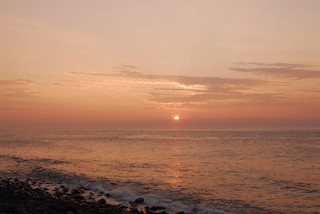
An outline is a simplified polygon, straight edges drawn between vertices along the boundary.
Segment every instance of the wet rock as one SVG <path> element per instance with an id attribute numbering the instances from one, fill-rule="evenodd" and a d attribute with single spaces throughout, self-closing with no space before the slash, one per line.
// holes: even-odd
<path id="1" fill-rule="evenodd" d="M 54 191 L 52 194 L 46 190 L 45 192 L 43 187 L 33 187 L 28 184 L 30 182 L 14 180 L 0 177 L 0 214 L 18 213 L 25 214 L 31 213 L 38 214 L 42 213 L 55 214 L 65 213 L 70 214 L 107 214 L 105 213 L 113 214 L 121 214 L 136 213 L 143 214 L 143 212 L 133 208 L 133 212 L 129 211 L 127 207 L 107 204 L 106 203 L 105 199 L 100 199 L 98 202 L 86 200 L 82 195 L 75 191 L 67 196 L 60 196 L 64 188 L 58 189 L 61 191 Z M 29 181 L 32 183 L 33 179 Z M 73 189 L 77 191 L 77 188 Z"/>
<path id="2" fill-rule="evenodd" d="M 75 195 L 73 198 L 78 201 L 81 201 L 86 199 L 81 195 Z"/>
<path id="3" fill-rule="evenodd" d="M 146 210 L 146 212 L 144 213 L 149 214 L 154 214 L 156 213 L 150 210 Z"/>
<path id="4" fill-rule="evenodd" d="M 144 203 L 144 198 L 137 198 L 134 202 L 137 204 L 141 204 Z"/>
<path id="5" fill-rule="evenodd" d="M 158 206 L 153 206 L 150 208 L 153 212 L 154 211 L 164 210 L 165 208 L 166 207 Z"/>
<path id="6" fill-rule="evenodd" d="M 69 189 L 67 188 L 65 188 L 61 191 L 65 194 L 68 193 Z"/>
<path id="7" fill-rule="evenodd" d="M 131 212 L 129 213 L 135 213 L 140 214 L 140 211 L 135 208 L 136 209 L 131 209 Z"/>
<path id="8" fill-rule="evenodd" d="M 73 189 L 71 193 L 73 195 L 81 194 L 81 192 L 77 189 Z"/>
<path id="9" fill-rule="evenodd" d="M 57 191 L 56 193 L 55 191 L 54 195 L 57 197 L 61 197 L 62 195 L 62 193 L 61 193 Z"/>
<path id="10" fill-rule="evenodd" d="M 98 200 L 97 203 L 100 204 L 106 204 L 106 200 L 102 198 L 103 199 Z"/>

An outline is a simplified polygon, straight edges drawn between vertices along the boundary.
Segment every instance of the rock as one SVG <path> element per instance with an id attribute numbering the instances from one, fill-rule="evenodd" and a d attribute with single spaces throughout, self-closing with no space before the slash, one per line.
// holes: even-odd
<path id="1" fill-rule="evenodd" d="M 61 191 L 65 194 L 68 193 L 69 189 L 67 188 L 65 188 Z"/>
<path id="2" fill-rule="evenodd" d="M 62 193 L 61 193 L 57 191 L 56 193 L 55 191 L 54 195 L 57 197 L 61 197 L 62 195 Z"/>
<path id="3" fill-rule="evenodd" d="M 164 210 L 165 208 L 166 207 L 158 206 L 152 206 L 150 209 L 153 211 Z"/>
<path id="4" fill-rule="evenodd" d="M 175 214 L 185 214 L 185 212 L 181 211 L 180 211 Z"/>
<path id="5" fill-rule="evenodd" d="M 137 198 L 134 202 L 138 204 L 140 204 L 144 203 L 144 198 Z"/>
<path id="6" fill-rule="evenodd" d="M 108 198 L 112 196 L 108 193 L 106 193 L 105 196 L 106 197 Z"/>
<path id="7" fill-rule="evenodd" d="M 136 209 L 131 209 L 131 213 L 140 213 L 140 211 L 139 211 L 135 208 Z"/>
<path id="8" fill-rule="evenodd" d="M 36 206 L 35 211 L 39 211 L 37 212 L 41 211 L 39 212 L 43 211 L 43 208 L 41 207 L 37 207 Z"/>
<path id="9" fill-rule="evenodd" d="M 55 191 L 52 193 L 44 190 L 45 187 L 32 187 L 25 181 L 21 181 L 0 177 L 0 214 L 7 214 L 14 213 L 25 214 L 32 213 L 37 214 L 41 213 L 56 214 L 62 213 L 69 214 L 98 214 L 100 213 L 125 214 L 129 213 L 127 207 L 107 204 L 105 199 L 100 199 L 98 202 L 94 201 L 86 201 L 84 197 L 78 192 L 80 192 L 78 188 L 74 188 L 73 194 L 69 194 L 69 196 L 59 197 L 55 197 L 63 192 L 65 188 L 61 187 L 60 191 Z M 134 213 L 144 214 L 143 212 L 135 209 Z"/>
<path id="10" fill-rule="evenodd" d="M 106 204 L 106 200 L 102 198 L 103 199 L 98 200 L 97 203 L 100 204 Z"/>
<path id="11" fill-rule="evenodd" d="M 73 189 L 71 193 L 73 195 L 81 194 L 81 192 L 77 189 Z"/>
<path id="12" fill-rule="evenodd" d="M 86 199 L 81 195 L 75 195 L 73 198 L 76 200 L 81 201 Z"/>
<path id="13" fill-rule="evenodd" d="M 21 163 L 26 161 L 28 161 L 21 158 L 20 158 L 16 160 L 16 162 Z"/>

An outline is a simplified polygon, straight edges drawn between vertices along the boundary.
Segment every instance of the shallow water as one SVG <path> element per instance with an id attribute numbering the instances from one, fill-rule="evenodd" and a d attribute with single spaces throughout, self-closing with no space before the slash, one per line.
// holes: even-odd
<path id="1" fill-rule="evenodd" d="M 198 131 L 186 130 L 164 131 L 123 131 L 93 130 L 62 130 L 58 131 L 0 131 L 0 167 L 1 173 L 39 178 L 56 182 L 63 182 L 72 185 L 83 185 L 101 191 L 108 192 L 117 202 L 127 202 L 141 196 L 145 198 L 147 204 L 154 205 L 163 205 L 171 212 L 182 210 L 191 213 L 218 213 L 222 211 L 234 213 L 266 213 L 270 212 L 299 213 L 320 212 L 320 130 L 270 131 Z"/>

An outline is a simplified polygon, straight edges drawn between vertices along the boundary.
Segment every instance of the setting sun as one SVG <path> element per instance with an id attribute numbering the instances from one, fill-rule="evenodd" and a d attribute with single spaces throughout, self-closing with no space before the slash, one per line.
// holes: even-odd
<path id="1" fill-rule="evenodd" d="M 174 120 L 179 120 L 180 118 L 180 117 L 176 115 L 175 117 L 174 115 Z"/>

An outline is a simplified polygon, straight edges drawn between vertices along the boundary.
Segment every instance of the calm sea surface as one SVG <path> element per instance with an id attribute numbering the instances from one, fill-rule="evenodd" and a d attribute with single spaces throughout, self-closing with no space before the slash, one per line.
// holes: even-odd
<path id="1" fill-rule="evenodd" d="M 254 213 L 315 213 L 320 212 L 320 130 L 270 131 L 194 131 L 190 130 L 170 131 L 119 131 L 97 130 L 66 130 L 62 131 L 0 131 L 0 173 L 5 175 L 38 178 L 43 180 L 77 186 L 82 185 L 97 191 L 108 192 L 117 203 L 125 203 L 139 197 L 143 197 L 148 205 L 162 205 L 172 212 L 183 210 L 189 213 Z"/>

